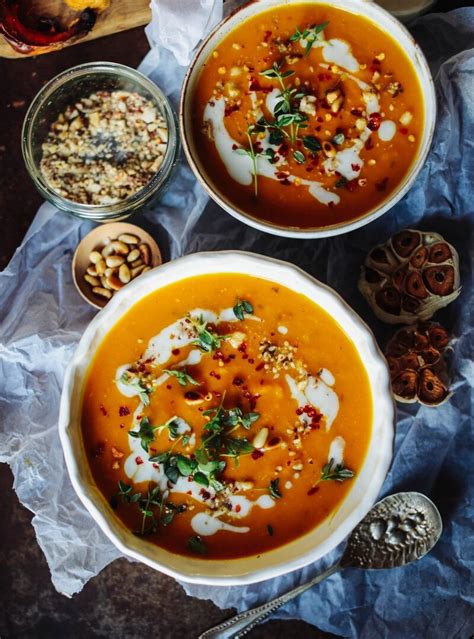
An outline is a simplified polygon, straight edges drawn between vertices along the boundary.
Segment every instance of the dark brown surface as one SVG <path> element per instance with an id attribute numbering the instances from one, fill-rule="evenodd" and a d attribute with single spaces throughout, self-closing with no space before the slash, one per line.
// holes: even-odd
<path id="1" fill-rule="evenodd" d="M 222 611 L 210 602 L 189 598 L 175 581 L 149 568 L 123 560 L 116 561 L 88 583 L 82 592 L 71 599 L 58 594 L 52 586 L 46 561 L 37 543 L 29 512 L 20 504 L 12 488 L 13 476 L 6 465 L 0 466 L 0 637 L 86 639 L 93 637 L 131 638 L 152 635 L 160 639 L 196 638 L 200 632 L 228 617 L 233 611 Z M 21 157 L 20 142 L 21 125 L 30 101 L 43 85 L 62 70 L 83 62 L 106 59 L 136 67 L 149 48 L 142 28 L 130 31 L 73 47 L 53 54 L 22 60 L 0 60 L 0 203 L 0 270 L 4 268 L 22 239 L 42 201 L 29 179 Z M 332 637 L 302 622 L 269 622 L 248 635 L 253 639 L 281 639 L 292 636 L 302 639 L 328 639 Z M 456 0 L 444 0 L 437 4 L 437 10 L 446 10 L 473 3 Z"/>
<path id="2" fill-rule="evenodd" d="M 0 465 L 0 519 L 3 523 L 0 541 L 0 636 L 4 639 L 8 637 L 63 639 L 102 637 L 133 638 L 151 634 L 159 639 L 196 638 L 200 632 L 228 617 L 233 611 L 222 611 L 210 602 L 189 598 L 174 580 L 144 566 L 123 560 L 116 561 L 89 582 L 81 593 L 70 599 L 57 593 L 51 583 L 49 571 L 44 556 L 37 543 L 29 512 L 20 504 L 12 488 L 13 478 L 8 466 Z M 20 146 L 21 125 L 28 106 L 37 91 L 49 80 L 63 70 L 80 63 L 97 60 L 115 61 L 136 67 L 147 52 L 148 45 L 142 28 L 126 32 L 36 58 L 17 60 L 0 59 L 0 78 L 2 86 L 0 101 L 0 227 L 7 230 L 0 239 L 0 270 L 5 267 L 27 230 L 42 200 L 33 187 L 22 161 Z M 321 639 L 330 637 L 302 622 L 270 622 L 248 635 L 254 639 L 282 639 L 290 634 L 303 639 Z"/>

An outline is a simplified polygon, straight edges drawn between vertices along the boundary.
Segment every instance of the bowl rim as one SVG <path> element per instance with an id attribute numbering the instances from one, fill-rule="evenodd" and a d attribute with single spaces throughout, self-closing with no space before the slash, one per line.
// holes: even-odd
<path id="1" fill-rule="evenodd" d="M 100 221 L 115 221 L 117 217 L 142 206 L 167 182 L 179 154 L 180 146 L 177 117 L 169 100 L 158 85 L 138 70 L 123 64 L 107 61 L 93 61 L 73 66 L 61 72 L 48 81 L 35 95 L 29 106 L 23 121 L 21 133 L 21 147 L 23 159 L 29 175 L 37 189 L 44 198 L 62 210 L 88 219 Z M 33 158 L 31 142 L 37 115 L 43 105 L 54 98 L 55 93 L 71 81 L 84 76 L 92 76 L 98 73 L 120 76 L 146 89 L 160 112 L 166 120 L 168 129 L 168 141 L 162 164 L 157 172 L 146 185 L 134 194 L 114 204 L 91 205 L 72 201 L 60 195 L 46 182 Z"/>
<path id="2" fill-rule="evenodd" d="M 138 236 L 140 244 L 145 242 L 149 245 L 151 252 L 151 261 L 150 266 L 154 268 L 162 264 L 162 255 L 159 246 L 150 233 L 138 225 L 123 221 L 111 221 L 111 222 L 97 226 L 84 235 L 77 245 L 74 251 L 71 263 L 72 278 L 77 291 L 84 300 L 93 307 L 97 309 L 102 309 L 108 302 L 108 300 L 100 301 L 94 298 L 91 290 L 90 297 L 86 295 L 79 283 L 79 276 L 78 261 L 79 253 L 88 240 L 93 236 L 97 236 L 98 242 L 100 244 L 100 239 L 108 235 L 110 237 L 111 235 L 127 233 Z M 114 231 L 120 225 L 121 231 Z M 82 274 L 84 276 L 85 270 Z"/>
<path id="3" fill-rule="evenodd" d="M 364 11 L 364 7 L 370 6 L 370 10 L 383 16 L 394 29 L 394 34 L 386 34 L 395 41 L 397 30 L 412 43 L 414 50 L 413 56 L 399 43 L 414 69 L 421 88 L 424 110 L 423 139 L 409 170 L 399 188 L 391 193 L 382 203 L 356 219 L 322 227 L 300 228 L 275 224 L 269 221 L 262 220 L 244 211 L 215 189 L 200 166 L 198 154 L 194 154 L 189 142 L 193 136 L 192 130 L 187 129 L 187 112 L 192 103 L 191 81 L 195 75 L 199 74 L 207 58 L 203 52 L 214 38 L 217 44 L 222 37 L 221 31 L 242 12 L 252 7 L 261 7 L 261 14 L 273 6 L 281 4 L 281 0 L 249 0 L 224 17 L 200 42 L 185 75 L 180 95 L 178 113 L 181 142 L 187 160 L 195 176 L 209 196 L 230 215 L 251 227 L 277 236 L 301 239 L 313 239 L 330 237 L 350 232 L 368 224 L 388 212 L 410 190 L 424 165 L 432 144 L 437 114 L 436 96 L 433 79 L 426 59 L 421 49 L 408 30 L 396 17 L 372 0 L 337 0 L 332 3 L 322 0 L 284 0 L 284 4 L 296 4 L 330 5 L 343 10 L 351 11 L 341 4 L 347 3 L 360 10 L 363 17 L 373 22 L 375 21 Z M 259 13 L 258 9 L 244 18 L 247 19 Z M 379 27 L 383 32 L 388 30 L 384 27 Z"/>
<path id="4" fill-rule="evenodd" d="M 272 258 L 242 251 L 218 251 L 188 255 L 151 270 L 119 291 L 88 325 L 66 370 L 61 398 L 58 428 L 68 473 L 76 493 L 99 527 L 122 553 L 170 576 L 191 583 L 219 586 L 241 585 L 255 583 L 302 568 L 330 552 L 347 536 L 375 503 L 391 463 L 394 439 L 395 409 L 387 363 L 370 329 L 337 292 L 293 264 Z M 362 495 L 357 494 L 357 503 L 351 506 L 348 516 L 319 543 L 300 553 L 296 551 L 291 559 L 274 562 L 267 566 L 259 566 L 257 560 L 272 553 L 280 554 L 316 531 L 318 526 L 294 541 L 257 556 L 228 560 L 213 560 L 185 557 L 185 569 L 173 567 L 173 561 L 183 560 L 183 556 L 172 553 L 136 537 L 112 512 L 104 497 L 93 481 L 82 440 L 80 418 L 75 422 L 71 414 L 74 397 L 79 409 L 82 402 L 83 382 L 95 350 L 90 347 L 105 320 L 114 317 L 113 321 L 102 333 L 98 344 L 110 329 L 130 308 L 151 291 L 198 274 L 215 273 L 241 273 L 243 264 L 245 273 L 282 284 L 299 292 L 299 287 L 309 287 L 312 292 L 311 301 L 324 308 L 319 298 L 331 299 L 344 321 L 334 318 L 346 335 L 351 327 L 362 336 L 358 345 L 353 341 L 358 354 L 365 349 L 370 357 L 370 362 L 364 362 L 371 387 L 373 413 L 371 438 L 364 462 L 358 477 L 362 477 L 370 453 L 377 458 L 375 467 L 366 470 L 371 478 Z M 327 525 L 338 513 L 355 488 L 351 489 L 332 516 L 325 519 L 320 525 Z M 238 563 L 251 560 L 255 568 L 238 572 Z M 218 575 L 212 569 L 219 564 L 225 565 L 225 571 Z M 73 440 L 77 436 L 81 450 L 77 455 Z M 81 472 L 84 468 L 89 480 L 85 483 L 81 478 Z M 298 283 L 295 290 L 289 285 L 288 281 Z M 147 284 L 155 284 L 153 289 L 147 291 Z M 372 368 L 372 378 L 369 372 L 369 363 Z M 193 275 L 182 275 L 183 270 Z"/>

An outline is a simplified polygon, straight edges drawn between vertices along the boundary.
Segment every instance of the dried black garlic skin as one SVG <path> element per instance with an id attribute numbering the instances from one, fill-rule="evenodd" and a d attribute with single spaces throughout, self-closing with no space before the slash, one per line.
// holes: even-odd
<path id="1" fill-rule="evenodd" d="M 439 234 L 409 229 L 405 229 L 396 234 L 384 244 L 374 247 L 368 254 L 362 268 L 358 284 L 360 290 L 379 319 L 388 323 L 413 324 L 420 320 L 425 321 L 430 319 L 437 310 L 447 305 L 460 294 L 459 260 L 456 250 L 443 239 Z"/>
<path id="2" fill-rule="evenodd" d="M 447 364 L 445 357 L 445 350 L 449 343 L 450 338 L 448 333 L 441 325 L 429 322 L 419 322 L 418 324 L 398 330 L 388 344 L 385 352 L 388 362 L 393 394 L 398 401 L 411 403 L 417 401 L 428 406 L 435 406 L 445 401 L 449 396 Z"/>

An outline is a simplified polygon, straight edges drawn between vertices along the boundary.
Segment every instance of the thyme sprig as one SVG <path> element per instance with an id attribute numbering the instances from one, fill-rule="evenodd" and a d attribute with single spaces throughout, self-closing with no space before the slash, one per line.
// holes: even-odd
<path id="1" fill-rule="evenodd" d="M 320 34 L 328 25 L 330 21 L 326 21 L 318 25 L 308 28 L 301 32 L 297 26 L 294 34 L 290 37 L 290 41 L 295 42 L 304 40 L 306 44 L 305 45 L 305 55 L 308 56 L 313 46 L 314 42 L 320 39 Z"/>
<path id="2" fill-rule="evenodd" d="M 148 453 L 150 444 L 154 441 L 156 432 L 159 431 L 168 430 L 170 439 L 176 440 L 179 435 L 179 428 L 178 417 L 175 415 L 161 425 L 155 426 L 151 425 L 149 418 L 145 416 L 140 421 L 138 430 L 128 430 L 129 435 L 135 438 L 140 439 L 142 448 Z"/>
<path id="3" fill-rule="evenodd" d="M 247 300 L 238 300 L 233 308 L 233 312 L 236 318 L 242 321 L 245 319 L 245 314 L 253 314 L 254 310 L 252 304 Z"/>
<path id="4" fill-rule="evenodd" d="M 258 172 L 257 161 L 259 157 L 264 158 L 271 162 L 274 158 L 274 151 L 271 149 L 267 149 L 262 151 L 258 151 L 254 142 L 252 136 L 259 131 L 258 127 L 252 124 L 247 127 L 246 135 L 248 142 L 248 147 L 244 147 L 242 146 L 235 149 L 236 154 L 246 155 L 251 159 L 254 188 L 254 194 L 257 199 L 258 196 Z"/>
<path id="5" fill-rule="evenodd" d="M 193 341 L 193 344 L 199 347 L 203 351 L 208 353 L 221 347 L 221 342 L 227 339 L 228 335 L 220 335 L 212 331 L 208 327 L 208 323 L 201 314 L 198 318 L 189 317 L 190 321 L 197 334 L 197 339 Z"/>
<path id="6" fill-rule="evenodd" d="M 165 501 L 164 496 L 161 492 L 158 485 L 153 486 L 149 481 L 146 493 L 138 492 L 133 492 L 132 486 L 119 480 L 117 496 L 125 503 L 131 504 L 136 503 L 142 515 L 141 530 L 135 530 L 134 533 L 141 536 L 155 532 L 159 526 L 167 526 L 173 521 L 175 514 L 183 512 L 186 508 L 185 504 L 177 505 L 169 501 Z"/>
<path id="7" fill-rule="evenodd" d="M 332 457 L 329 462 L 322 467 L 321 471 L 321 475 L 319 479 L 313 484 L 312 488 L 314 488 L 324 481 L 335 481 L 342 482 L 355 476 L 354 472 L 348 468 L 344 467 L 344 463 L 336 464 L 335 460 Z"/>
<path id="8" fill-rule="evenodd" d="M 204 427 L 204 433 L 202 437 L 202 448 L 211 458 L 222 457 L 232 457 L 237 464 L 238 462 L 238 456 L 248 454 L 254 451 L 254 446 L 245 438 L 230 437 L 232 433 L 241 426 L 248 430 L 254 422 L 260 418 L 260 413 L 243 413 L 240 408 L 226 409 L 223 406 L 224 396 L 219 406 L 208 410 L 202 414 L 211 418 Z"/>
<path id="9" fill-rule="evenodd" d="M 294 101 L 303 97 L 305 94 L 296 88 L 289 86 L 285 83 L 285 79 L 295 74 L 293 70 L 282 71 L 283 61 L 279 63 L 274 62 L 271 68 L 265 70 L 260 72 L 261 75 L 269 79 L 276 79 L 280 85 L 281 91 L 279 98 L 275 105 L 274 112 L 275 120 L 271 122 L 262 117 L 257 123 L 257 125 L 271 130 L 270 143 L 275 144 L 280 144 L 286 135 L 293 145 L 298 138 L 298 132 L 300 128 L 307 128 L 306 124 L 308 117 L 296 109 L 294 109 Z M 289 126 L 289 133 L 284 129 Z"/>
<path id="10" fill-rule="evenodd" d="M 185 368 L 181 369 L 164 369 L 163 372 L 175 377 L 181 386 L 186 386 L 187 384 L 194 385 L 200 385 L 200 382 L 196 381 L 190 374 L 188 374 Z"/>
<path id="11" fill-rule="evenodd" d="M 276 500 L 282 497 L 282 495 L 279 488 L 279 478 L 278 478 L 271 480 L 269 485 L 268 490 L 272 498 Z"/>
<path id="12" fill-rule="evenodd" d="M 144 406 L 148 406 L 150 402 L 149 394 L 151 391 L 151 389 L 144 386 L 143 381 L 137 376 L 126 370 L 120 377 L 120 381 L 124 384 L 134 389 L 137 393 L 140 399 Z"/>

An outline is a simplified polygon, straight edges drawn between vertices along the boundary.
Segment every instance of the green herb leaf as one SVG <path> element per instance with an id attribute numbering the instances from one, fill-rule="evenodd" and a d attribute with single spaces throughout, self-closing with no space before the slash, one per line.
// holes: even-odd
<path id="1" fill-rule="evenodd" d="M 181 386 L 186 386 L 187 384 L 196 385 L 200 385 L 200 382 L 196 381 L 193 377 L 186 372 L 186 369 L 183 368 L 182 370 L 174 369 L 172 370 L 168 369 L 164 369 L 163 373 L 164 372 L 171 376 L 176 377 L 178 381 Z"/>
<path id="2" fill-rule="evenodd" d="M 293 156 L 297 163 L 301 164 L 305 162 L 307 160 L 302 152 L 298 150 L 294 150 L 293 152 Z"/>
<path id="3" fill-rule="evenodd" d="M 334 144 L 339 145 L 343 144 L 345 140 L 345 136 L 343 132 L 336 134 L 332 139 L 332 141 Z"/>
<path id="4" fill-rule="evenodd" d="M 207 327 L 207 322 L 202 315 L 198 318 L 190 318 L 192 324 L 197 334 L 197 339 L 193 343 L 203 351 L 208 353 L 221 347 L 221 342 L 227 338 L 227 336 L 222 336 L 212 332 Z"/>
<path id="5" fill-rule="evenodd" d="M 354 477 L 354 472 L 347 468 L 345 468 L 343 464 L 336 464 L 332 457 L 329 462 L 322 468 L 321 473 L 320 481 L 326 481 L 333 480 L 341 482 L 345 480 L 350 479 Z"/>
<path id="6" fill-rule="evenodd" d="M 200 536 L 196 535 L 191 537 L 187 540 L 187 546 L 191 552 L 201 555 L 207 554 L 208 550 L 206 545 L 202 540 Z"/>
<path id="7" fill-rule="evenodd" d="M 245 314 L 253 314 L 254 310 L 252 304 L 247 300 L 241 300 L 236 303 L 233 308 L 233 311 L 236 318 L 242 321 L 245 319 Z"/>
<path id="8" fill-rule="evenodd" d="M 270 494 L 273 499 L 278 499 L 282 497 L 282 495 L 279 489 L 279 478 L 278 478 L 271 480 L 271 481 L 268 488 Z"/>
<path id="9" fill-rule="evenodd" d="M 315 153 L 323 149 L 320 141 L 314 136 L 310 135 L 308 135 L 303 137 L 303 143 L 304 147 L 313 153 Z"/>
<path id="10" fill-rule="evenodd" d="M 148 417 L 143 417 L 140 421 L 138 431 L 128 431 L 129 435 L 135 438 L 140 439 L 142 448 L 147 452 L 148 452 L 150 444 L 154 441 L 155 436 L 155 432 L 158 428 L 151 425 Z"/>
<path id="11" fill-rule="evenodd" d="M 196 468 L 198 464 L 198 462 L 182 455 L 178 454 L 177 456 L 176 454 L 177 466 L 180 474 L 185 477 L 191 475 Z"/>
<path id="12" fill-rule="evenodd" d="M 120 378 L 120 381 L 124 384 L 136 390 L 140 400 L 144 406 L 148 406 L 150 402 L 149 395 L 151 390 L 145 387 L 139 377 L 133 374 L 128 371 L 125 371 Z"/>
<path id="13" fill-rule="evenodd" d="M 195 482 L 206 487 L 210 486 L 209 485 L 209 481 L 207 476 L 202 472 L 198 472 L 193 475 L 193 477 Z"/>

